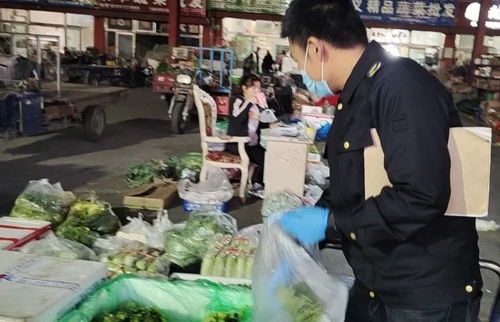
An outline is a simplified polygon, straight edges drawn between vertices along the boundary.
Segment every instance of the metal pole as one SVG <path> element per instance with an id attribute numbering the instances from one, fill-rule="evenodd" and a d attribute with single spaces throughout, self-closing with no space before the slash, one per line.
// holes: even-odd
<path id="1" fill-rule="evenodd" d="M 57 94 L 58 98 L 60 97 L 61 93 L 61 69 L 60 52 L 59 47 L 56 52 L 56 74 L 57 72 L 56 78 Z M 58 39 L 58 48 L 59 46 L 59 40 L 61 39 Z"/>
<path id="2" fill-rule="evenodd" d="M 38 77 L 41 79 L 42 58 L 40 45 L 40 37 L 38 36 L 36 36 L 36 42 L 37 50 L 36 48 L 37 58 L 37 67 Z"/>

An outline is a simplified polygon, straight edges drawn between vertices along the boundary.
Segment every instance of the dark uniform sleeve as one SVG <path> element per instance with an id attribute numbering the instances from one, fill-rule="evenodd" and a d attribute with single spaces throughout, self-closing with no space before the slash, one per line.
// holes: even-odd
<path id="1" fill-rule="evenodd" d="M 380 137 L 385 156 L 384 163 L 389 179 L 393 186 L 383 188 L 379 196 L 368 199 L 360 208 L 356 209 L 352 223 L 357 243 L 371 245 L 386 241 L 405 240 L 443 215 L 446 211 L 450 195 L 450 162 L 447 146 L 449 134 L 449 125 L 450 111 L 455 108 L 448 92 L 438 84 L 419 71 L 405 73 L 384 74 L 384 80 L 373 86 L 371 93 L 371 99 L 374 122 Z"/>

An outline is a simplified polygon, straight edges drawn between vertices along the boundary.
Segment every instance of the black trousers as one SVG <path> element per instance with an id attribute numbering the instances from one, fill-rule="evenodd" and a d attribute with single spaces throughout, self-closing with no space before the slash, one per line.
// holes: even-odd
<path id="1" fill-rule="evenodd" d="M 445 305 L 438 307 L 426 309 L 406 309 L 389 307 L 384 304 L 381 299 L 376 297 L 373 300 L 369 295 L 369 291 L 361 284 L 356 282 L 350 292 L 349 299 L 345 322 L 476 322 L 479 313 L 481 296 L 475 298 L 467 301 Z"/>
<path id="2" fill-rule="evenodd" d="M 259 166 L 258 167 L 255 172 L 253 177 L 253 181 L 258 183 L 263 184 L 263 172 L 265 161 L 265 154 L 266 150 L 260 145 L 250 146 L 246 143 L 245 149 L 249 158 L 250 162 L 255 164 Z M 230 152 L 234 154 L 239 154 L 237 144 L 231 143 L 226 145 L 226 151 Z"/>

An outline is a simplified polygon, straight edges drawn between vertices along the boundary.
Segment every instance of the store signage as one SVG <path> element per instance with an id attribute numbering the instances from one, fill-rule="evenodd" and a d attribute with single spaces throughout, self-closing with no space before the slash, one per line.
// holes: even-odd
<path id="1" fill-rule="evenodd" d="M 494 29 L 500 29 L 500 1 L 497 0 L 498 4 L 493 4 L 488 11 L 487 20 L 485 24 L 487 28 Z M 481 6 L 477 1 L 468 5 L 465 12 L 465 17 L 472 22 L 470 26 L 477 27 L 477 23 L 479 18 L 479 13 Z"/>
<path id="2" fill-rule="evenodd" d="M 79 7 L 92 8 L 93 4 L 94 4 L 95 0 L 0 0 L 0 3 L 33 3 L 46 5 L 63 6 Z"/>
<path id="3" fill-rule="evenodd" d="M 352 0 L 356 9 L 364 21 L 393 23 L 404 24 L 417 24 L 439 26 L 451 26 L 454 24 L 455 12 L 455 0 L 364 0 Z"/>
<path id="4" fill-rule="evenodd" d="M 288 7 L 291 0 L 209 0 L 208 8 L 214 10 L 231 11 L 253 13 L 275 14 L 279 15 L 283 15 Z"/>
<path id="5" fill-rule="evenodd" d="M 98 9 L 135 12 L 157 14 L 168 14 L 169 10 L 168 5 L 168 0 L 95 0 L 95 4 L 94 7 Z M 195 16 L 202 17 L 206 16 L 206 0 L 180 0 L 180 7 L 181 15 L 186 16 Z"/>

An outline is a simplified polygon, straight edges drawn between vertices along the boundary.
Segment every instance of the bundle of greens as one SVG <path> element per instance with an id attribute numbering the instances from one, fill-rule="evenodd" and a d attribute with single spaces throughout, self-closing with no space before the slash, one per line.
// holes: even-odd
<path id="1" fill-rule="evenodd" d="M 143 247 L 139 249 L 124 250 L 113 254 L 102 255 L 99 261 L 107 265 L 110 275 L 113 277 L 124 273 L 129 274 L 138 274 L 142 276 L 156 276 L 159 274 L 168 275 L 169 262 L 165 257 L 159 256 L 162 254 L 157 250 L 147 247 Z"/>
<path id="2" fill-rule="evenodd" d="M 218 233 L 225 234 L 234 234 L 237 230 L 236 224 L 234 218 L 222 213 L 196 213 L 191 215 L 187 222 L 182 225 L 175 226 L 165 232 L 165 254 L 171 261 L 179 266 L 184 267 L 196 262 L 205 256 L 209 247 L 209 243 Z"/>
<path id="3" fill-rule="evenodd" d="M 87 246 L 92 247 L 96 239 L 102 236 L 115 233 L 120 227 L 120 222 L 109 204 L 98 200 L 94 193 L 79 198 L 71 207 L 67 218 L 57 229 L 56 234 L 61 237 L 79 242 Z"/>
<path id="4" fill-rule="evenodd" d="M 47 179 L 43 179 L 38 181 L 30 181 L 25 189 L 16 200 L 15 204 L 9 216 L 20 218 L 49 221 L 55 227 L 63 221 L 70 205 L 75 199 L 74 195 L 70 192 L 65 192 L 59 184 L 51 185 Z"/>
<path id="5" fill-rule="evenodd" d="M 167 320 L 162 314 L 159 310 L 153 307 L 143 307 L 133 302 L 127 302 L 120 307 L 115 313 L 107 313 L 103 315 L 93 319 L 92 322 L 167 322 Z"/>
<path id="6" fill-rule="evenodd" d="M 135 188 L 140 186 L 144 184 L 153 183 L 157 179 L 161 180 L 170 178 L 168 174 L 169 173 L 167 165 L 163 161 L 159 160 L 149 160 L 142 163 L 133 166 L 129 168 L 127 175 L 127 183 L 131 188 Z"/>
<path id="7" fill-rule="evenodd" d="M 291 318 L 293 322 L 319 322 L 324 314 L 324 308 L 321 302 L 308 285 L 304 282 L 300 282 L 287 287 L 283 287 L 278 290 L 277 294 L 284 308 Z"/>
<path id="8" fill-rule="evenodd" d="M 246 238 L 236 238 L 229 235 L 224 235 L 218 234 L 210 249 L 204 257 L 201 268 L 201 275 L 208 276 L 212 276 L 236 278 L 251 278 L 252 271 L 256 247 L 252 241 Z"/>

